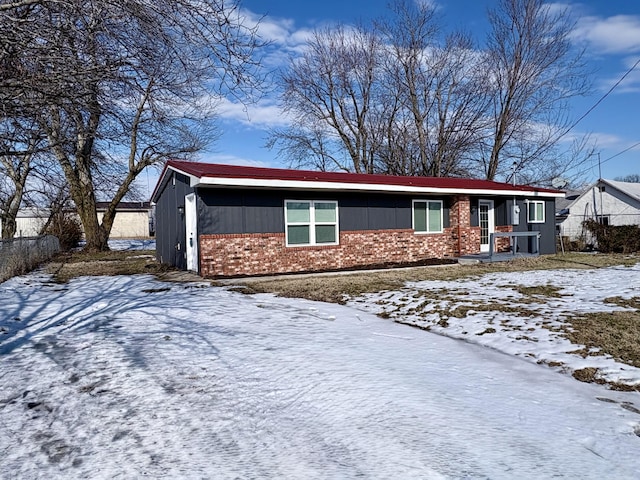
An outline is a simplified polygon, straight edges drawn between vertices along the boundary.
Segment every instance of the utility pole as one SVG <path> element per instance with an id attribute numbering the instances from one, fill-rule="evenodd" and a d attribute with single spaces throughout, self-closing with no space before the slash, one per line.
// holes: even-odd
<path id="1" fill-rule="evenodd" d="M 603 200 L 602 189 L 603 191 L 602 178 L 601 165 L 600 156 L 600 152 L 598 152 L 598 157 L 599 177 L 599 181 L 600 185 L 599 185 L 600 207 L 600 216 L 599 223 L 602 224 L 604 223 L 604 209 Z"/>

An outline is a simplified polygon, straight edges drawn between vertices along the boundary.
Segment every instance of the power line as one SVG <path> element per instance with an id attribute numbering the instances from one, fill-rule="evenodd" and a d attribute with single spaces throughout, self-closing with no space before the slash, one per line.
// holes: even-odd
<path id="1" fill-rule="evenodd" d="M 640 146 L 640 142 L 637 142 L 629 147 L 602 161 L 601 163 L 604 163 L 632 149 L 638 146 Z"/>
<path id="2" fill-rule="evenodd" d="M 613 86 L 592 106 L 577 120 L 562 133 L 558 138 L 558 140 L 566 135 L 570 131 L 581 121 L 587 116 L 605 99 L 612 93 L 615 88 L 617 88 L 624 79 L 640 64 L 640 57 L 633 65 Z"/>
<path id="3" fill-rule="evenodd" d="M 567 134 L 579 123 L 587 116 L 619 86 L 624 80 L 640 63 L 640 57 L 603 96 L 593 105 L 579 118 L 562 133 L 557 137 L 556 142 Z M 599 164 L 605 163 L 622 154 L 640 145 L 640 141 L 606 159 L 602 161 L 599 161 Z M 578 176 L 581 175 L 592 167 L 578 172 L 574 175 Z M 592 155 L 590 155 L 577 165 L 574 168 L 586 162 Z"/>
<path id="4" fill-rule="evenodd" d="M 599 165 L 607 162 L 625 153 L 630 150 L 634 149 L 636 147 L 640 146 L 640 142 L 638 142 L 603 160 L 599 160 Z M 573 174 L 573 176 L 578 177 L 595 167 L 592 165 Z M 588 156 L 574 167 L 575 168 L 587 162 L 591 158 L 596 155 L 594 154 Z"/>

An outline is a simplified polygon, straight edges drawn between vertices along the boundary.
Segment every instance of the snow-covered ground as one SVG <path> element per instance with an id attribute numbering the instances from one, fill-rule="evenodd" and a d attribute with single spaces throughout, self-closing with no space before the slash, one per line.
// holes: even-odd
<path id="1" fill-rule="evenodd" d="M 108 243 L 111 250 L 156 250 L 156 240 L 152 238 L 147 239 L 111 239 Z"/>
<path id="2" fill-rule="evenodd" d="M 590 355 L 585 358 L 574 353 L 582 347 L 569 342 L 561 329 L 570 317 L 591 312 L 607 312 L 626 309 L 603 300 L 613 297 L 627 299 L 640 297 L 640 263 L 632 267 L 617 267 L 583 270 L 535 271 L 488 274 L 478 278 L 438 281 L 408 282 L 402 290 L 369 294 L 350 300 L 349 305 L 390 318 L 401 323 L 427 328 L 431 331 L 488 347 L 535 362 L 555 365 L 558 370 L 569 372 L 588 367 L 598 368 L 598 378 L 634 386 L 640 383 L 640 369 L 616 361 L 607 355 Z M 546 289 L 551 291 L 551 295 L 534 293 Z"/>
<path id="3" fill-rule="evenodd" d="M 547 478 L 636 479 L 640 470 L 640 394 L 609 391 L 603 386 L 586 384 L 515 356 L 395 323 L 359 309 L 376 305 L 341 306 L 262 295 L 249 296 L 205 283 L 165 284 L 146 276 L 84 277 L 63 285 L 52 283 L 47 275 L 38 272 L 0 283 L 0 478 L 93 478 L 339 479 L 354 478 L 381 479 L 543 479 Z M 604 296 L 607 283 L 624 276 L 623 285 L 637 287 L 640 269 L 610 269 L 594 283 Z M 573 273 L 554 272 L 553 282 L 571 282 Z M 502 278 L 482 279 L 485 290 Z"/>

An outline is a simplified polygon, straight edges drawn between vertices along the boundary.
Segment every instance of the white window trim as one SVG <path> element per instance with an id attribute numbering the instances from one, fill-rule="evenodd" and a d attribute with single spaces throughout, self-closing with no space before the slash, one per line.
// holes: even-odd
<path id="1" fill-rule="evenodd" d="M 442 200 L 428 199 L 413 199 L 412 202 L 411 216 L 412 222 L 412 228 L 415 234 L 421 235 L 436 234 L 444 232 L 444 204 Z M 440 223 L 441 229 L 437 231 L 417 231 L 415 227 L 415 204 L 419 202 L 424 203 L 440 203 Z M 429 225 L 429 220 L 427 217 L 426 221 L 427 229 Z M 427 212 L 429 212 L 429 209 L 427 205 Z"/>
<path id="2" fill-rule="evenodd" d="M 285 225 L 285 243 L 286 247 L 328 246 L 339 245 L 339 236 L 340 232 L 339 227 L 339 210 L 338 202 L 333 200 L 307 200 L 285 199 L 284 203 Z M 287 216 L 287 203 L 310 203 L 310 217 L 309 222 L 293 222 L 289 223 Z M 336 218 L 335 222 L 315 222 L 315 203 L 330 203 L 335 205 L 335 212 Z M 302 243 L 289 244 L 288 225 L 309 225 L 309 243 L 300 244 Z M 335 225 L 336 233 L 336 241 L 329 243 L 325 242 L 321 243 L 316 243 L 315 232 L 315 225 Z"/>
<path id="3" fill-rule="evenodd" d="M 532 224 L 536 223 L 538 224 L 545 223 L 546 210 L 546 206 L 544 201 L 533 200 L 529 200 L 527 203 L 527 222 Z M 542 203 L 542 219 L 537 219 L 531 220 L 530 213 L 532 207 L 534 208 L 534 212 L 537 212 L 537 205 Z"/>

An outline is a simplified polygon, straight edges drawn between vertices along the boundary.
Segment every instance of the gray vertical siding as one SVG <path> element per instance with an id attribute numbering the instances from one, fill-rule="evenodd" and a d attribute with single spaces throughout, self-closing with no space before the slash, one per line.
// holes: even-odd
<path id="1" fill-rule="evenodd" d="M 170 175 L 161 191 L 156 204 L 156 257 L 159 262 L 171 265 L 181 269 L 186 269 L 185 247 L 186 235 L 184 216 L 179 214 L 178 206 L 184 207 L 184 197 L 195 190 L 189 186 L 188 177 L 174 172 L 175 178 L 175 185 Z"/>
<path id="2" fill-rule="evenodd" d="M 202 200 L 199 204 L 199 234 L 275 233 L 284 231 L 284 200 L 329 200 L 338 201 L 339 209 L 339 228 L 343 231 L 398 229 L 408 229 L 412 228 L 411 203 L 415 196 L 365 193 L 323 192 L 318 193 L 302 192 L 261 191 L 214 189 L 200 189 L 199 194 Z M 449 227 L 449 205 L 445 197 L 430 197 L 444 200 L 444 226 Z"/>
<path id="3" fill-rule="evenodd" d="M 556 242 L 555 237 L 556 233 L 555 226 L 555 199 L 529 198 L 536 201 L 544 200 L 545 204 L 545 223 L 529 223 L 527 215 L 527 205 L 525 199 L 518 199 L 517 204 L 520 208 L 520 220 L 519 225 L 513 227 L 513 231 L 519 232 L 534 231 L 541 232 L 540 245 L 540 254 L 556 254 Z M 521 251 L 532 252 L 534 248 L 534 239 L 520 239 L 518 245 Z M 509 199 L 509 208 L 511 208 L 512 201 Z"/>
<path id="4" fill-rule="evenodd" d="M 198 207 L 199 234 L 228 234 L 284 232 L 284 201 L 281 194 L 265 191 L 249 191 L 218 189 L 199 189 L 200 201 Z"/>

